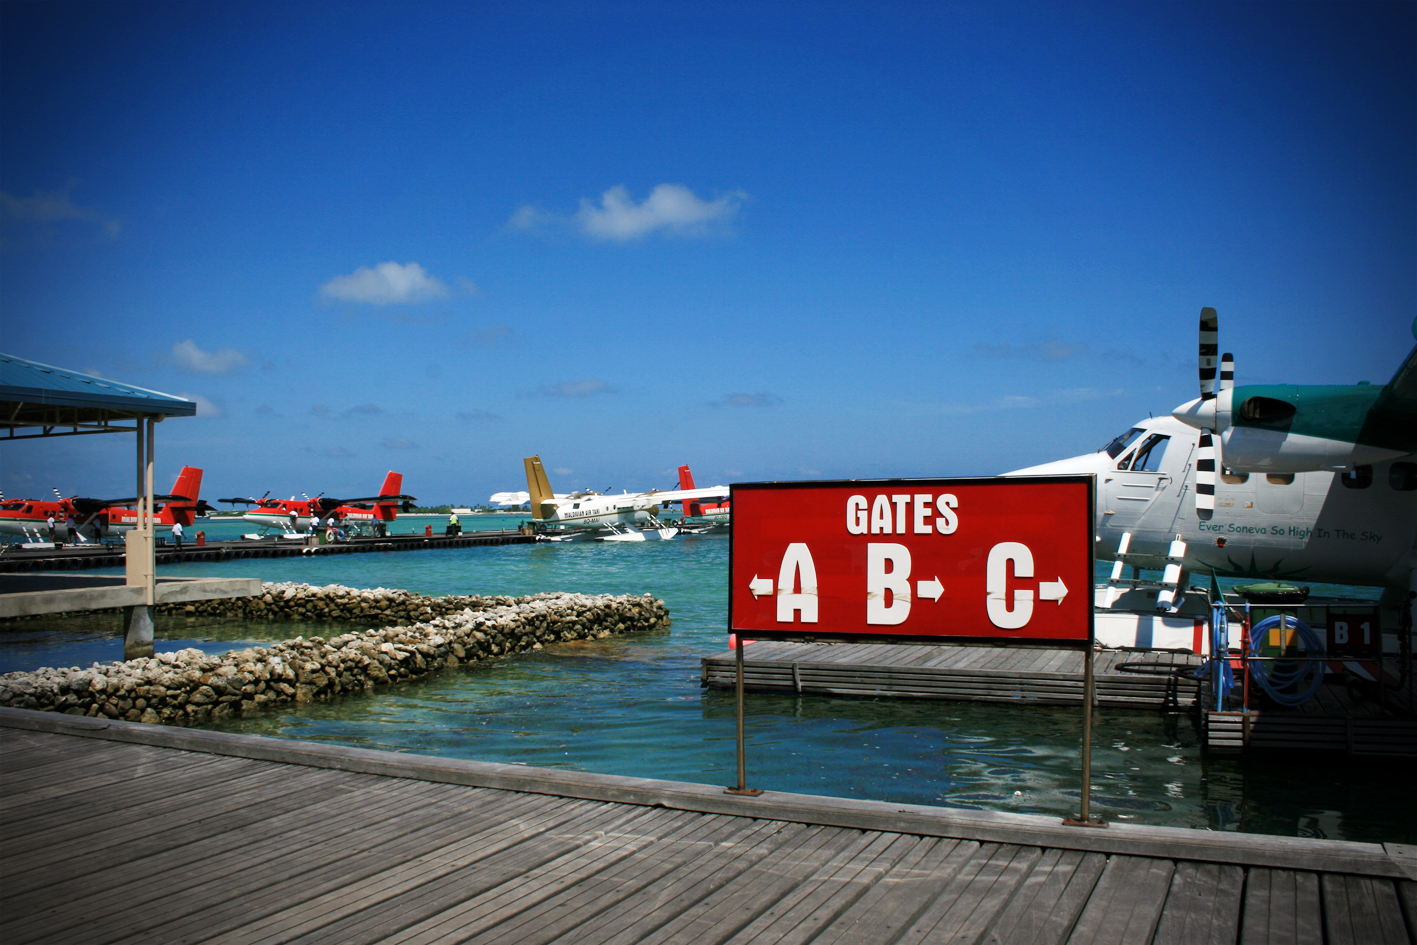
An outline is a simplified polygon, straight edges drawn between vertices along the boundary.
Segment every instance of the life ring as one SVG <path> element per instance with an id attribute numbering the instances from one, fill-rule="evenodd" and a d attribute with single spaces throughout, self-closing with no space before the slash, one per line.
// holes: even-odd
<path id="1" fill-rule="evenodd" d="M 336 539 L 336 531 L 333 527 L 326 529 L 325 538 L 327 543 L 334 543 Z"/>

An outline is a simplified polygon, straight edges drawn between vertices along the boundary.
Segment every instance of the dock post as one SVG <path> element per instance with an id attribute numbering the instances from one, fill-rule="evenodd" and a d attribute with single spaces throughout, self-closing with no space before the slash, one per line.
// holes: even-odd
<path id="1" fill-rule="evenodd" d="M 154 607 L 150 605 L 137 605 L 123 608 L 124 642 L 124 661 L 142 657 L 152 657 L 154 653 L 154 628 L 153 617 Z"/>
<path id="2" fill-rule="evenodd" d="M 751 789 L 746 787 L 744 708 L 744 657 L 743 652 L 744 642 L 741 632 L 735 635 L 736 695 L 736 735 L 737 781 L 736 787 L 725 788 L 725 793 L 748 796 L 757 796 L 763 793 L 761 789 Z"/>

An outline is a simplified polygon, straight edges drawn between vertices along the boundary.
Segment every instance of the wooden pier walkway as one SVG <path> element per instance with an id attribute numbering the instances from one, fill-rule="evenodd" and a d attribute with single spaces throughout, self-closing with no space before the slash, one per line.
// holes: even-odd
<path id="1" fill-rule="evenodd" d="M 993 702 L 1024 702 L 1041 705 L 1082 705 L 1084 652 L 1076 650 L 987 646 L 754 642 L 744 647 L 744 685 L 748 691 L 781 692 Z M 1094 665 L 1096 705 L 1169 710 L 1194 707 L 1202 685 L 1192 674 L 1201 664 L 1201 657 L 1185 652 L 1102 650 L 1096 654 Z M 730 650 L 701 660 L 701 683 L 707 687 L 732 689 L 735 684 L 735 654 Z"/>
<path id="2" fill-rule="evenodd" d="M 445 759 L 0 709 L 0 824 L 0 941 L 19 943 L 552 943 L 1078 943 L 1412 943 L 1417 919 L 1417 848 L 1122 825 L 1099 829 L 1065 827 L 1050 818 L 769 793 L 753 798 L 728 796 L 718 787 Z"/>
<path id="3" fill-rule="evenodd" d="M 188 540 L 179 553 L 173 545 L 162 545 L 155 550 L 158 566 L 188 562 L 392 552 L 534 543 L 535 537 L 512 530 L 465 533 L 457 536 L 408 534 L 379 537 L 360 537 L 341 542 L 311 546 L 299 541 L 271 540 L 215 541 L 200 545 Z M 124 567 L 125 555 L 120 545 L 75 544 L 56 549 L 24 550 L 17 546 L 6 547 L 0 557 L 0 573 Z"/>

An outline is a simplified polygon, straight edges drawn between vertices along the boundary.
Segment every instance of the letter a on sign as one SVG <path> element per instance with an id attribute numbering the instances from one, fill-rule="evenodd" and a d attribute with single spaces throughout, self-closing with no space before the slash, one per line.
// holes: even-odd
<path id="1" fill-rule="evenodd" d="M 777 588 L 777 623 L 793 623 L 795 611 L 800 611 L 802 623 L 816 623 L 818 619 L 818 592 L 816 568 L 806 543 L 790 543 L 785 551 L 779 572 Z M 801 593 L 793 593 L 800 574 Z"/>

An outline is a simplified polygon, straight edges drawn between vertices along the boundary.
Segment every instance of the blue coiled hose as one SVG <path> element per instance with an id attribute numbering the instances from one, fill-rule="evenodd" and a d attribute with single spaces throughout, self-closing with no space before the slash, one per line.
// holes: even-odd
<path id="1" fill-rule="evenodd" d="M 1284 706 L 1299 706 L 1311 699 L 1324 681 L 1326 650 L 1323 642 L 1313 630 L 1297 618 L 1280 615 L 1275 615 L 1261 621 L 1252 628 L 1250 635 L 1251 672 L 1263 690 L 1274 702 Z M 1295 629 L 1305 654 L 1304 658 L 1291 661 L 1278 662 L 1253 659 L 1261 655 L 1261 642 L 1270 630 L 1281 625 L 1282 620 L 1284 625 Z"/>

